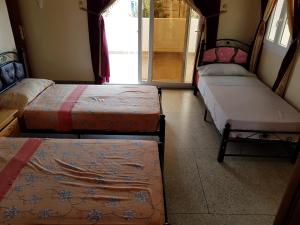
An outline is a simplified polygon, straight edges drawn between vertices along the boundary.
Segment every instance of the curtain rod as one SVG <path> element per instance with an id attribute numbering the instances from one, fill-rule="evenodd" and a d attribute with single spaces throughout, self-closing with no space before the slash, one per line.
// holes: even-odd
<path id="1" fill-rule="evenodd" d="M 216 17 L 222 14 L 227 12 L 227 10 L 221 10 L 219 13 L 213 14 L 206 17 L 204 18 L 208 19 L 206 18 L 211 18 Z"/>
<path id="2" fill-rule="evenodd" d="M 86 8 L 84 6 L 84 4 L 82 0 L 80 0 L 79 3 L 79 9 L 86 12 L 87 13 L 93 15 L 99 16 L 101 14 L 96 12 L 86 9 L 88 8 Z"/>
<path id="3" fill-rule="evenodd" d="M 89 14 L 95 15 L 98 16 L 101 14 L 93 11 L 91 11 L 86 8 L 85 8 L 81 5 L 80 5 L 79 9 L 88 13 Z M 222 14 L 227 12 L 227 10 L 222 10 L 218 13 L 214 14 L 204 17 L 207 19 L 207 18 L 211 18 L 216 17 Z"/>
<path id="4" fill-rule="evenodd" d="M 79 9 L 88 13 L 89 14 L 95 15 L 98 16 L 101 14 L 99 13 L 97 13 L 93 11 L 88 10 L 88 9 L 81 6 L 80 5 Z"/>

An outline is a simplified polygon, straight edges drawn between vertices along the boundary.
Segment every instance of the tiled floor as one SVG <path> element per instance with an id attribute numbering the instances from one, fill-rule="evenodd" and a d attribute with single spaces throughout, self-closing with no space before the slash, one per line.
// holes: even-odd
<path id="1" fill-rule="evenodd" d="M 280 159 L 225 157 L 225 161 L 221 164 L 216 161 L 220 137 L 213 125 L 203 121 L 204 106 L 200 98 L 193 96 L 192 90 L 163 90 L 163 107 L 166 118 L 166 136 L 165 175 L 168 213 L 170 225 L 272 225 L 276 213 L 293 168 L 293 166 L 288 160 Z M 270 145 L 266 146 L 258 145 L 233 144 L 228 146 L 228 151 L 237 152 L 252 152 L 259 153 L 269 151 L 283 151 L 279 147 Z M 92 137 L 89 135 L 84 138 Z"/>
<path id="2" fill-rule="evenodd" d="M 271 225 L 273 221 L 292 170 L 293 166 L 288 160 L 276 159 L 225 157 L 224 163 L 219 164 L 216 160 L 220 137 L 213 125 L 203 122 L 204 105 L 200 99 L 194 96 L 191 90 L 164 90 L 163 95 L 163 107 L 167 122 L 166 131 L 166 163 L 165 172 L 167 199 L 167 206 L 169 214 L 169 222 L 173 225 Z M 272 146 L 268 146 L 237 144 L 231 144 L 228 149 L 233 152 L 254 151 L 279 150 Z"/>

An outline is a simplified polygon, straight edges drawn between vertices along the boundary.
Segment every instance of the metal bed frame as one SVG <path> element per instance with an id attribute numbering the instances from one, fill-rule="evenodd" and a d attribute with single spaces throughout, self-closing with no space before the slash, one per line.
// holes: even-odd
<path id="1" fill-rule="evenodd" d="M 8 52 L 4 52 L 0 53 L 0 67 L 2 67 L 11 63 L 17 62 L 15 63 L 22 63 L 18 61 L 18 54 L 16 52 L 12 51 L 6 51 Z M 17 80 L 16 81 L 8 85 L 5 85 L 4 88 L 3 87 L 2 90 L 0 86 L 0 94 L 4 92 L 16 84 Z M 24 66 L 24 76 L 27 77 L 26 69 Z"/>
<path id="2" fill-rule="evenodd" d="M 295 163 L 297 159 L 298 155 L 300 151 L 300 132 L 291 132 L 279 131 L 281 132 L 273 131 L 250 130 L 234 129 L 232 129 L 230 124 L 228 122 L 220 135 L 222 136 L 221 143 L 219 148 L 218 159 L 217 157 L 218 162 L 223 162 L 225 156 L 250 157 L 273 158 L 289 158 L 291 162 L 291 163 Z M 276 155 L 270 155 L 272 154 L 266 155 L 244 154 L 240 154 L 226 153 L 227 144 L 231 142 L 232 143 L 247 143 L 270 144 L 287 144 L 294 145 L 295 149 L 294 150 L 290 156 Z M 280 140 L 256 139 L 248 138 L 231 138 L 230 135 L 232 132 L 249 133 L 258 133 L 267 136 L 271 134 L 292 134 L 299 135 L 298 143 L 286 141 Z M 208 109 L 205 109 L 204 117 L 204 121 L 208 123 L 212 123 L 215 127 L 215 123 L 213 121 L 209 121 L 207 118 L 209 112 Z"/>
<path id="3" fill-rule="evenodd" d="M 250 157 L 257 157 L 280 158 L 290 158 L 291 163 L 295 163 L 297 159 L 298 155 L 300 151 L 300 132 L 277 131 L 257 130 L 253 130 L 233 129 L 229 123 L 227 123 L 224 128 L 222 133 L 220 134 L 222 137 L 220 145 L 217 159 L 220 163 L 224 161 L 224 157 L 227 156 Z M 261 144 L 265 143 L 282 144 L 287 144 L 291 145 L 295 148 L 290 156 L 274 155 L 266 155 L 244 154 L 236 154 L 226 153 L 227 144 L 231 142 L 234 143 L 238 142 L 247 143 L 257 143 Z M 234 138 L 230 137 L 231 132 L 252 133 L 262 134 L 262 136 L 267 136 L 271 134 L 284 134 L 299 135 L 298 141 L 294 142 L 282 140 L 255 139 L 251 138 Z M 250 46 L 242 42 L 231 39 L 221 39 L 217 41 L 216 48 L 221 47 L 233 47 L 242 50 L 246 52 L 250 52 Z M 203 41 L 201 44 L 200 55 L 199 59 L 198 66 L 203 65 L 210 64 L 208 63 L 203 63 L 204 52 L 209 49 L 204 48 L 207 47 Z M 197 85 L 196 75 L 194 72 L 193 81 L 193 92 L 196 97 L 199 92 Z M 213 120 L 208 122 L 207 117 L 210 112 L 206 107 L 204 114 L 204 121 L 206 122 L 213 123 L 216 128 L 216 126 Z M 246 68 L 248 68 L 249 60 L 249 56 L 247 64 L 241 64 Z M 213 63 L 218 63 L 217 61 Z"/>
<path id="4" fill-rule="evenodd" d="M 243 50 L 243 51 L 248 53 L 249 55 L 251 52 L 250 44 L 249 46 L 248 44 L 232 39 L 219 39 L 216 41 L 216 45 L 215 48 L 226 47 L 234 47 L 232 48 Z M 200 48 L 199 57 L 195 67 L 192 81 L 193 91 L 194 95 L 196 96 L 199 91 L 197 85 L 196 79 L 197 67 L 200 66 L 210 64 L 213 62 L 208 63 L 203 61 L 205 51 L 210 49 L 206 49 L 206 44 L 204 40 L 201 43 Z M 250 61 L 250 57 L 248 57 L 247 63 L 243 64 L 238 64 L 248 69 Z M 221 63 L 217 61 L 215 62 L 212 63 Z M 231 63 L 233 62 L 228 62 Z"/>

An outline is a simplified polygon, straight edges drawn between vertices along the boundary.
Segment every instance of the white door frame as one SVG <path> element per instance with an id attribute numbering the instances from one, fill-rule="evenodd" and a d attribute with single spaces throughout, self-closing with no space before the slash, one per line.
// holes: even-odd
<path id="1" fill-rule="evenodd" d="M 147 83 L 152 83 L 153 71 L 153 44 L 154 22 L 154 0 L 150 0 L 150 7 L 149 24 L 149 47 L 148 64 L 148 76 Z"/>
<path id="2" fill-rule="evenodd" d="M 142 13 L 143 6 L 142 5 L 142 0 L 138 0 L 138 83 L 142 83 L 142 50 L 142 17 L 143 16 Z"/>

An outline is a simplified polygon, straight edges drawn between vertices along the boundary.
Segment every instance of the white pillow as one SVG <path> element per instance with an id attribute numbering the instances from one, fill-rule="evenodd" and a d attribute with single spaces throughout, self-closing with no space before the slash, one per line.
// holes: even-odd
<path id="1" fill-rule="evenodd" d="M 12 87 L 0 95 L 0 108 L 9 109 L 17 109 L 21 112 L 23 112 L 24 107 L 28 104 L 33 100 L 42 92 L 47 88 L 55 83 L 51 80 L 41 79 L 27 78 L 22 80 Z"/>
<path id="2" fill-rule="evenodd" d="M 217 63 L 215 64 L 210 64 L 198 67 L 198 71 L 201 76 L 253 76 L 254 74 L 250 72 L 240 65 L 236 64 L 227 64 Z"/>

